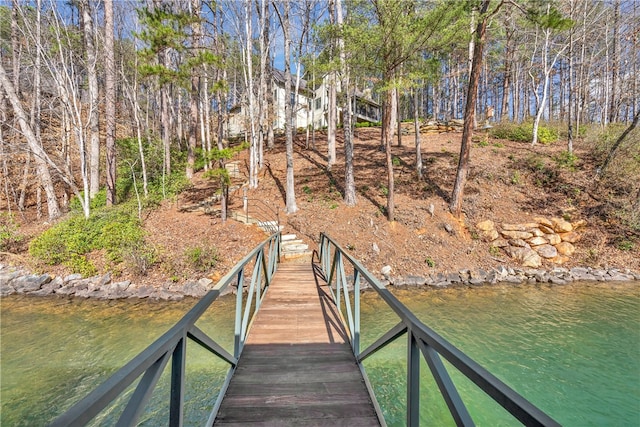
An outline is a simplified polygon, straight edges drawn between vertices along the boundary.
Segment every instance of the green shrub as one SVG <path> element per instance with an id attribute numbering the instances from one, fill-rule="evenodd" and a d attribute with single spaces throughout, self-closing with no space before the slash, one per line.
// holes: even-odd
<path id="1" fill-rule="evenodd" d="M 137 217 L 127 204 L 116 207 L 100 209 L 94 211 L 87 220 L 81 215 L 75 215 L 64 221 L 60 222 L 32 240 L 29 250 L 33 257 L 47 264 L 51 265 L 64 264 L 76 272 L 84 274 L 95 272 L 95 269 L 86 258 L 85 255 L 95 250 L 104 250 L 107 258 L 110 262 L 117 263 L 125 261 L 133 253 L 141 252 L 144 247 L 144 232 Z M 144 255 L 147 262 L 154 257 Z"/>
<path id="2" fill-rule="evenodd" d="M 496 138 L 501 139 L 505 139 L 517 142 L 531 142 L 533 137 L 533 124 L 531 123 L 518 124 L 512 123 L 501 123 L 491 129 L 491 135 Z M 551 127 L 543 125 L 539 125 L 538 132 L 538 141 L 543 144 L 548 144 L 558 140 L 558 134 L 557 130 Z"/>
<path id="3" fill-rule="evenodd" d="M 578 157 L 574 154 L 568 151 L 564 151 L 557 155 L 553 157 L 554 160 L 558 165 L 560 167 L 566 168 L 574 172 L 576 168 L 576 162 L 578 161 Z"/>
<path id="4" fill-rule="evenodd" d="M 0 212 L 0 250 L 7 250 L 12 244 L 21 242 L 23 238 L 18 231 L 18 226 L 14 220 L 13 215 L 9 213 Z"/>
<path id="5" fill-rule="evenodd" d="M 218 251 L 214 246 L 205 247 L 207 246 L 197 246 L 186 249 L 184 253 L 184 256 L 188 264 L 194 269 L 201 272 L 204 272 L 214 268 L 218 263 L 220 261 Z"/>

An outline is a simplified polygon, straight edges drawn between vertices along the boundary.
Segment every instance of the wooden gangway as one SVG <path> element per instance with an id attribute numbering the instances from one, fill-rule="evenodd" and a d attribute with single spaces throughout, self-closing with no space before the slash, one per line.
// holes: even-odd
<path id="1" fill-rule="evenodd" d="M 348 341 L 348 337 L 326 284 L 314 274 L 311 264 L 282 263 L 278 269 L 253 323 L 236 370 L 213 425 L 229 426 L 380 426 L 373 403 Z"/>

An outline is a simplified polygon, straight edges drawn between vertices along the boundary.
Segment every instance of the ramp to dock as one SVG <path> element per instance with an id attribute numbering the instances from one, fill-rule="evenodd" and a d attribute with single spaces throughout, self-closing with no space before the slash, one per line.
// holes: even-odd
<path id="1" fill-rule="evenodd" d="M 316 283 L 311 264 L 283 264 L 279 266 L 251 329 L 237 368 L 213 425 L 229 426 L 380 426 L 374 406 L 352 352 L 338 313 L 326 284 L 319 279 Z"/>

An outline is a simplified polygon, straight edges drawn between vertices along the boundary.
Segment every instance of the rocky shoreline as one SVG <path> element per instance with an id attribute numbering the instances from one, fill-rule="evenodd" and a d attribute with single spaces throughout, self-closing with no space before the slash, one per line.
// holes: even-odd
<path id="1" fill-rule="evenodd" d="M 188 297 L 199 298 L 205 295 L 216 284 L 210 279 L 205 277 L 182 284 L 166 283 L 158 287 L 134 284 L 129 281 L 113 281 L 110 273 L 84 278 L 77 274 L 61 277 L 47 274 L 35 275 L 21 269 L 0 264 L 0 297 L 16 294 L 35 296 L 52 296 L 86 298 L 109 300 L 132 298 L 171 301 L 178 301 Z M 426 277 L 410 275 L 398 277 L 387 276 L 384 270 L 381 283 L 388 286 L 445 288 L 459 286 L 480 286 L 498 284 L 544 284 L 563 285 L 576 281 L 599 282 L 611 282 L 640 281 L 640 273 L 616 268 L 602 269 L 586 267 L 562 268 L 558 267 L 551 270 L 535 269 L 524 269 L 500 266 L 489 270 L 464 270 L 454 273 L 435 273 Z M 236 286 L 228 286 L 225 293 L 236 293 Z M 367 289 L 368 285 L 361 287 Z"/>

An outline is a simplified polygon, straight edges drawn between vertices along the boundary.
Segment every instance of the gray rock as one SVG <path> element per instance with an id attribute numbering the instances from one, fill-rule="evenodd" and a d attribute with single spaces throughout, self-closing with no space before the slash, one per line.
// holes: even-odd
<path id="1" fill-rule="evenodd" d="M 65 283 L 82 279 L 82 275 L 80 274 L 72 274 L 67 276 L 62 280 L 65 282 Z"/>
<path id="2" fill-rule="evenodd" d="M 485 282 L 485 281 L 480 279 L 474 278 L 470 278 L 468 281 L 468 283 L 475 286 L 479 286 L 484 284 Z"/>
<path id="3" fill-rule="evenodd" d="M 207 292 L 207 287 L 203 286 L 198 282 L 194 282 L 190 281 L 190 282 L 185 283 L 182 289 L 182 293 L 186 296 L 194 297 L 198 298 L 204 296 Z M 232 286 L 227 286 L 227 289 L 232 288 Z"/>
<path id="4" fill-rule="evenodd" d="M 444 229 L 450 234 L 455 234 L 453 227 L 450 224 L 446 223 L 444 225 Z"/>
<path id="5" fill-rule="evenodd" d="M 503 282 L 514 284 L 520 284 L 522 283 L 522 279 L 520 277 L 513 275 L 507 275 L 503 280 Z"/>
<path id="6" fill-rule="evenodd" d="M 382 267 L 380 273 L 386 278 L 388 278 L 392 270 L 392 268 L 390 265 L 386 265 Z"/>
<path id="7" fill-rule="evenodd" d="M 26 274 L 26 273 L 20 270 L 16 270 L 12 271 L 4 271 L 0 272 L 0 286 L 4 285 L 8 285 L 11 281 L 17 277 L 21 276 Z"/>
<path id="8" fill-rule="evenodd" d="M 413 275 L 409 275 L 404 277 L 404 281 L 406 286 L 422 286 L 426 283 L 426 279 L 424 277 Z"/>
<path id="9" fill-rule="evenodd" d="M 558 253 L 557 249 L 553 246 L 548 244 L 545 244 L 535 247 L 535 251 L 542 257 L 547 259 L 557 257 Z"/>
<path id="10" fill-rule="evenodd" d="M 16 278 L 12 280 L 11 285 L 19 294 L 31 292 L 39 290 L 43 284 L 48 283 L 52 278 L 47 273 L 42 275 L 31 275 L 23 276 Z"/>
<path id="11" fill-rule="evenodd" d="M 0 296 L 6 296 L 11 295 L 15 293 L 15 288 L 6 283 L 2 283 L 1 285 L 0 283 Z"/>
<path id="12" fill-rule="evenodd" d="M 552 284 L 559 285 L 566 285 L 567 283 L 567 281 L 556 276 L 552 275 L 550 277 L 550 281 Z"/>
<path id="13" fill-rule="evenodd" d="M 61 295 L 67 296 L 75 294 L 75 293 L 77 289 L 72 285 L 68 284 L 54 290 L 55 293 Z"/>
<path id="14" fill-rule="evenodd" d="M 214 283 L 211 279 L 205 277 L 198 280 L 198 284 L 199 284 L 208 290 L 212 288 Z M 250 277 L 249 280 L 250 282 Z"/>
<path id="15" fill-rule="evenodd" d="M 43 294 L 47 295 L 52 293 L 63 285 L 63 279 L 60 277 L 55 277 L 55 278 L 47 283 L 43 284 L 40 290 L 46 292 Z"/>
<path id="16" fill-rule="evenodd" d="M 448 281 L 453 284 L 453 283 L 458 284 L 462 282 L 462 280 L 459 274 L 457 273 L 449 273 L 447 276 L 447 281 Z"/>

